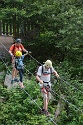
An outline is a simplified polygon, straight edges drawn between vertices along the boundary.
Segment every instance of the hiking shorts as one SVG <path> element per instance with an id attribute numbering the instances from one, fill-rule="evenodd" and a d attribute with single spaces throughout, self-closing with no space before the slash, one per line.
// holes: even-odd
<path id="1" fill-rule="evenodd" d="M 46 99 L 50 100 L 51 98 L 51 93 L 46 91 L 46 89 L 41 85 L 43 84 L 40 84 L 40 88 L 42 96 L 44 100 Z M 51 83 L 49 83 L 50 85 L 50 90 L 51 88 Z"/>
<path id="2" fill-rule="evenodd" d="M 51 98 L 51 93 L 49 91 L 48 94 L 45 93 L 41 91 L 42 96 L 44 100 L 46 99 L 50 100 Z"/>

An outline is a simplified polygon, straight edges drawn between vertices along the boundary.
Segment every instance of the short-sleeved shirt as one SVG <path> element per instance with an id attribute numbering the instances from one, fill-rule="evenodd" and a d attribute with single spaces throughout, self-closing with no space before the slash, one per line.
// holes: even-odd
<path id="1" fill-rule="evenodd" d="M 24 48 L 25 47 L 21 44 L 18 46 L 14 44 L 10 47 L 9 51 L 11 51 L 15 56 L 16 51 L 21 51 L 22 53 L 22 51 Z"/>
<path id="2" fill-rule="evenodd" d="M 42 71 L 42 67 L 41 65 L 38 69 L 37 75 L 41 78 L 41 80 L 45 82 L 49 82 L 51 78 L 51 73 L 53 73 L 55 71 L 53 67 L 52 67 L 48 69 L 47 70 L 43 64 L 43 74 Z"/>

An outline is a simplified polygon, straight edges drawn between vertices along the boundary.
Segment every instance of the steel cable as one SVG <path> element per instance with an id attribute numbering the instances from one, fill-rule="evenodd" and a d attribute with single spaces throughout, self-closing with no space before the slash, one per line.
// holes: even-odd
<path id="1" fill-rule="evenodd" d="M 39 106 L 35 100 L 33 100 L 33 99 L 27 91 L 23 88 L 20 89 L 23 90 L 29 97 L 38 107 L 41 111 L 42 110 L 40 106 Z M 2 60 L 4 64 L 10 73 L 12 72 L 10 71 L 9 68 L 6 63 Z M 52 122 L 56 125 L 58 124 L 49 116 L 48 118 L 52 121 L 50 122 Z M 29 71 L 29 73 L 30 73 L 30 72 Z M 31 74 L 32 74 L 32 73 L 31 72 Z"/>
<path id="2" fill-rule="evenodd" d="M 79 111 L 83 113 L 83 111 L 78 108 L 67 100 L 66 100 L 61 97 L 59 98 L 61 98 L 66 102 L 71 105 Z M 38 61 L 33 57 L 29 54 L 33 60 L 34 59 L 37 63 L 42 64 Z M 28 72 L 34 76 L 33 73 L 32 73 L 28 70 L 25 68 Z M 7 51 L 9 52 L 3 44 L 2 44 Z M 64 81 L 65 80 L 61 79 L 62 80 Z M 74 88 L 76 89 L 75 86 Z M 57 92 L 56 94 L 58 95 Z M 65 81 L 65 82 L 66 82 L 67 81 Z M 78 90 L 78 89 L 77 88 L 77 90 Z M 82 91 L 82 93 L 83 93 L 83 92 Z"/>

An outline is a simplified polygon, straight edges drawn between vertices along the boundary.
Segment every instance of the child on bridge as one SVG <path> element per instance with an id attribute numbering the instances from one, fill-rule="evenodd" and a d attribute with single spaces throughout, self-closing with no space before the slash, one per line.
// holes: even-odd
<path id="1" fill-rule="evenodd" d="M 26 54 L 22 55 L 22 52 L 18 51 L 16 51 L 15 56 L 15 66 L 16 70 L 20 71 L 19 72 L 20 78 L 20 87 L 23 88 L 24 88 L 23 81 L 23 72 L 24 66 L 23 62 L 24 58 L 28 53 L 28 51 Z"/>

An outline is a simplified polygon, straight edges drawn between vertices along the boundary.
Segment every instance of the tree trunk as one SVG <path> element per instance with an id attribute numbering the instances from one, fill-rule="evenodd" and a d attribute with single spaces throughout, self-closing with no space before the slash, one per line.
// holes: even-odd
<path id="1" fill-rule="evenodd" d="M 61 94 L 61 97 L 58 102 L 56 111 L 55 112 L 55 120 L 58 121 L 58 118 L 60 114 L 62 111 L 63 110 L 64 110 L 65 103 L 62 98 L 65 98 L 65 95 Z"/>

